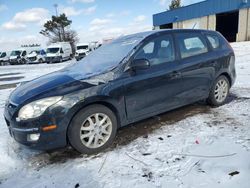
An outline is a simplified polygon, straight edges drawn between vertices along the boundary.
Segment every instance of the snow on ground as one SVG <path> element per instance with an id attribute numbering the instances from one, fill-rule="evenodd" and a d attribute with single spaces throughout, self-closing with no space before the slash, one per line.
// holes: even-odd
<path id="1" fill-rule="evenodd" d="M 69 148 L 47 153 L 34 151 L 19 145 L 9 137 L 3 117 L 0 117 L 0 187 L 98 187 L 138 187 L 203 188 L 232 187 L 248 188 L 250 181 L 250 84 L 250 41 L 241 43 L 232 43 L 236 53 L 236 64 L 238 76 L 227 104 L 218 108 L 211 108 L 202 102 L 178 109 L 150 119 L 126 127 L 119 131 L 115 143 L 106 151 L 94 156 L 79 155 L 73 150 Z M 0 81 L 3 73 L 15 73 L 20 72 L 25 78 L 18 80 L 0 82 L 0 90 L 2 84 L 27 80 L 64 67 L 68 63 L 60 64 L 32 66 L 16 66 L 0 67 Z M 1 89 L 0 94 L 0 114 L 3 114 L 4 103 L 12 89 Z"/>
<path id="2" fill-rule="evenodd" d="M 74 61 L 73 59 L 72 61 L 68 61 L 63 63 L 57 64 L 49 64 L 51 65 L 45 64 L 37 64 L 25 65 L 15 66 L 11 65 L 5 66 L 0 66 L 0 85 L 11 84 L 15 84 L 21 82 L 28 81 L 38 77 L 42 75 L 48 74 L 48 73 L 59 70 L 68 65 L 75 62 Z"/>

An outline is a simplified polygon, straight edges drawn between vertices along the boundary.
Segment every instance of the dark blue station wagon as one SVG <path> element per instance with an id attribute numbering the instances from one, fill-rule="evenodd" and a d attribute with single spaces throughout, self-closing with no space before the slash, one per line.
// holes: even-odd
<path id="1" fill-rule="evenodd" d="M 4 114 L 10 134 L 17 142 L 36 149 L 47 150 L 63 147 L 69 144 L 79 152 L 90 154 L 99 152 L 108 147 L 114 139 L 118 128 L 132 123 L 197 101 L 206 99 L 210 105 L 219 106 L 224 104 L 235 81 L 236 74 L 235 69 L 235 55 L 227 41 L 218 32 L 202 30 L 162 30 L 135 34 L 118 38 L 109 44 L 104 45 L 80 61 L 61 70 L 38 78 L 23 84 L 15 89 L 11 94 L 6 104 Z"/>

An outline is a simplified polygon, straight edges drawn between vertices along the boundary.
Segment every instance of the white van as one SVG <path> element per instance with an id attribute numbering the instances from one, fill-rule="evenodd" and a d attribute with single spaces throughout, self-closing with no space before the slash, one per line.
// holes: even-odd
<path id="1" fill-rule="evenodd" d="M 27 56 L 27 63 L 29 64 L 33 64 L 42 63 L 46 62 L 46 52 L 42 49 L 38 49 L 40 50 L 34 50 L 30 52 Z"/>
<path id="2" fill-rule="evenodd" d="M 57 42 L 59 43 L 54 43 L 47 47 L 46 54 L 46 62 L 49 63 L 62 62 L 62 61 L 71 59 L 72 51 L 72 50 L 71 46 L 69 42 Z"/>
<path id="3" fill-rule="evenodd" d="M 78 62 L 80 60 L 89 54 L 90 48 L 89 44 L 87 43 L 80 43 L 76 45 L 76 48 L 75 57 Z"/>
<path id="4" fill-rule="evenodd" d="M 9 57 L 9 62 L 11 65 L 18 64 L 24 64 L 26 63 L 26 59 L 27 55 L 29 52 L 26 48 L 22 48 L 18 49 L 11 51 L 10 58 Z"/>
<path id="5" fill-rule="evenodd" d="M 101 43 L 97 41 L 92 41 L 90 44 L 90 51 L 94 51 L 95 50 L 101 46 Z"/>
<path id="6" fill-rule="evenodd" d="M 0 65 L 3 65 L 8 64 L 9 59 L 10 55 L 10 52 L 2 51 L 4 52 L 0 52 Z"/>

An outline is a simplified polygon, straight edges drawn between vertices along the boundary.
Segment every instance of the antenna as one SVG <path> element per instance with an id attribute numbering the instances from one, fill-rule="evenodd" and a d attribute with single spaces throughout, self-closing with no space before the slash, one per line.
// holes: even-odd
<path id="1" fill-rule="evenodd" d="M 197 22 L 193 25 L 192 29 L 196 29 L 195 28 L 197 24 Z"/>

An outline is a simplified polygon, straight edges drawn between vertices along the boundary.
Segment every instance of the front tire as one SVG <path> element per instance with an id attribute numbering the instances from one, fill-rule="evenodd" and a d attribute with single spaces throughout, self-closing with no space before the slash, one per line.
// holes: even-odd
<path id="1" fill-rule="evenodd" d="M 224 105 L 228 97 L 230 88 L 230 83 L 227 77 L 222 75 L 217 78 L 211 89 L 208 100 L 207 100 L 210 105 L 215 106 L 219 106 Z"/>
<path id="2" fill-rule="evenodd" d="M 117 130 L 117 119 L 114 113 L 108 108 L 102 105 L 92 105 L 81 110 L 77 114 L 73 119 L 68 129 L 68 138 L 71 145 L 76 150 L 81 153 L 88 154 L 92 154 L 100 152 L 110 146 L 115 138 Z"/>
<path id="3" fill-rule="evenodd" d="M 61 56 L 59 62 L 60 63 L 64 62 L 63 61 L 63 58 Z"/>

